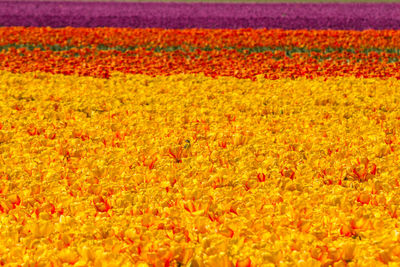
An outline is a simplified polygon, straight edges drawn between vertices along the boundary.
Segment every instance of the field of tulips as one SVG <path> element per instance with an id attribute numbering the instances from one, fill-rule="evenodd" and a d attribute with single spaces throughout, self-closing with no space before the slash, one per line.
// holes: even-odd
<path id="1" fill-rule="evenodd" d="M 40 2 L 0 2 L 0 266 L 238 266 L 400 266 L 400 140 L 397 136 L 400 120 L 400 4 L 253 4 L 187 4 Z"/>

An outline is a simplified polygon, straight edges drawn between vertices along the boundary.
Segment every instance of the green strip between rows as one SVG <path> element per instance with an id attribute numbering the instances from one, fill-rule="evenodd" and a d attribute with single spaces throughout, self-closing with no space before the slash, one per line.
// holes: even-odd
<path id="1" fill-rule="evenodd" d="M 83 49 L 87 48 L 92 49 L 94 48 L 99 51 L 115 51 L 124 53 L 131 52 L 134 54 L 135 50 L 143 48 L 148 51 L 152 51 L 156 53 L 180 51 L 184 53 L 190 53 L 198 50 L 203 51 L 210 51 L 235 50 L 246 55 L 249 55 L 255 53 L 274 52 L 278 51 L 281 52 L 285 52 L 285 56 L 290 58 L 294 54 L 298 53 L 307 54 L 311 57 L 311 53 L 319 53 L 321 56 L 336 52 L 360 53 L 368 55 L 369 53 L 374 52 L 379 54 L 386 53 L 392 55 L 388 59 L 389 63 L 400 61 L 400 48 L 388 48 L 384 49 L 378 48 L 366 48 L 362 49 L 346 48 L 335 48 L 329 47 L 325 49 L 313 48 L 310 49 L 301 47 L 264 47 L 262 46 L 245 48 L 227 47 L 211 47 L 207 46 L 203 47 L 189 47 L 189 49 L 185 49 L 180 46 L 170 46 L 166 47 L 154 46 L 131 46 L 127 47 L 117 46 L 112 47 L 101 44 L 94 46 L 91 45 L 87 46 L 62 46 L 57 44 L 55 45 L 29 44 L 9 44 L 0 46 L 0 52 L 6 51 L 12 48 L 18 49 L 25 48 L 31 51 L 35 49 L 39 49 L 43 51 L 63 52 L 75 49 Z M 72 56 L 77 57 L 81 56 L 77 52 Z M 282 57 L 276 56 L 277 59 Z M 330 59 L 329 57 L 325 59 Z"/>

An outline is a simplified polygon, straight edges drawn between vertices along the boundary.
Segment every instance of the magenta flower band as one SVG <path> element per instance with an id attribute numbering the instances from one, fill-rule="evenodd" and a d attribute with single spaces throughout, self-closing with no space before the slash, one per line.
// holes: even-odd
<path id="1" fill-rule="evenodd" d="M 359 30 L 375 29 L 379 30 L 386 29 L 400 29 L 400 4 L 394 3 L 374 3 L 368 4 L 346 3 L 320 4 L 316 3 L 298 4 L 275 3 L 265 4 L 191 3 L 145 3 L 123 2 L 116 3 L 104 2 L 30 2 L 0 1 L 0 26 L 67 27 L 114 27 L 178 29 L 187 28 L 208 28 L 212 29 L 221 28 L 229 29 L 248 28 L 314 29 Z"/>

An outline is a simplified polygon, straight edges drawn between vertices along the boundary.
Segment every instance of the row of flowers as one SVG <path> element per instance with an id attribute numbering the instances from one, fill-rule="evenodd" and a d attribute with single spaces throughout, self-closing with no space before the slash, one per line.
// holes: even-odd
<path id="1" fill-rule="evenodd" d="M 0 231 L 0 264 L 60 265 L 67 263 L 76 266 L 127 266 L 135 264 L 162 266 L 178 266 L 184 264 L 195 266 L 258 266 L 263 263 L 278 264 L 283 266 L 358 265 L 376 266 L 400 261 L 399 196 L 399 161 L 400 143 L 397 134 L 400 124 L 400 114 L 397 107 L 400 96 L 398 80 L 344 78 L 290 79 L 271 80 L 260 77 L 254 81 L 224 77 L 212 79 L 202 75 L 176 75 L 154 78 L 143 75 L 128 75 L 115 71 L 109 79 L 58 75 L 38 72 L 18 74 L 2 71 L 0 75 Z"/>
<path id="2" fill-rule="evenodd" d="M 177 29 L 196 28 L 219 29 L 236 29 L 247 28 L 270 29 L 274 28 L 291 30 L 306 29 L 360 30 L 375 29 L 400 29 L 400 20 L 389 20 L 385 18 L 378 19 L 374 18 L 367 19 L 363 18 L 350 19 L 346 18 L 303 18 L 299 17 L 293 18 L 277 18 L 273 17 L 253 18 L 238 18 L 232 17 L 222 18 L 218 17 L 214 18 L 203 17 L 199 18 L 195 18 L 188 16 L 175 18 L 153 17 L 123 17 L 111 16 L 97 17 L 75 16 L 77 17 L 55 15 L 39 16 L 32 16 L 20 15 L 14 16 L 8 15 L 0 16 L 0 25 L 4 26 L 45 27 L 61 28 L 66 27 L 91 27 L 89 28 L 104 27 L 133 28 L 154 28 Z"/>
<path id="3" fill-rule="evenodd" d="M 295 47 L 310 49 L 355 49 L 356 51 L 366 49 L 400 49 L 400 30 L 374 30 L 358 31 L 336 30 L 286 30 L 272 29 L 268 30 L 248 29 L 230 30 L 214 29 L 181 29 L 177 30 L 155 29 L 104 28 L 75 28 L 69 27 L 58 29 L 47 27 L 0 27 L 0 46 L 15 44 L 57 45 L 62 47 L 71 46 L 78 46 L 103 45 L 109 47 L 156 47 L 170 47 L 179 46 L 183 47 L 214 48 L 234 47 L 238 49 L 242 48 L 265 47 L 275 48 L 284 47 L 290 48 Z"/>
<path id="4" fill-rule="evenodd" d="M 73 74 L 109 78 L 113 71 L 135 74 L 145 74 L 154 76 L 161 75 L 168 75 L 182 73 L 203 73 L 210 77 L 225 76 L 233 76 L 239 78 L 255 79 L 259 76 L 272 79 L 305 77 L 309 78 L 320 77 L 344 76 L 369 77 L 377 77 L 385 79 L 391 77 L 400 78 L 398 54 L 373 52 L 367 53 L 336 52 L 326 53 L 322 52 L 300 53 L 288 53 L 288 51 L 277 50 L 273 52 L 251 53 L 229 49 L 215 50 L 210 51 L 197 49 L 193 52 L 178 50 L 171 52 L 148 50 L 144 48 L 140 48 L 127 52 L 112 50 L 99 50 L 95 48 L 74 48 L 64 51 L 43 51 L 38 48 L 32 50 L 25 48 L 14 48 L 10 47 L 0 53 L 0 69 L 20 73 L 36 71 L 43 71 L 52 73 Z"/>
<path id="5" fill-rule="evenodd" d="M 73 2 L 46 2 L 42 3 L 19 1 L 9 2 L 0 2 L 0 26 L 14 26 L 65 27 L 69 26 L 78 27 L 118 27 L 151 28 L 224 28 L 232 29 L 241 28 L 274 28 L 297 29 L 351 29 L 355 30 L 374 29 L 400 29 L 400 4 L 377 4 L 252 4 L 180 3 L 89 3 Z"/>

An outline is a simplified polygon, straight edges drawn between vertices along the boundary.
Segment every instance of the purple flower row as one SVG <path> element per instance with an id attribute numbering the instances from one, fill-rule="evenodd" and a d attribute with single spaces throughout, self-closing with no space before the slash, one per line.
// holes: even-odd
<path id="1" fill-rule="evenodd" d="M 272 4 L 228 4 L 206 3 L 134 3 L 121 2 L 117 3 L 103 2 L 30 2 L 0 1 L 0 26 L 33 26 L 42 27 L 46 26 L 55 27 L 122 27 L 145 28 L 226 28 L 230 29 L 245 28 L 272 28 L 295 29 L 350 29 L 354 30 L 377 29 L 400 29 L 400 4 Z"/>

